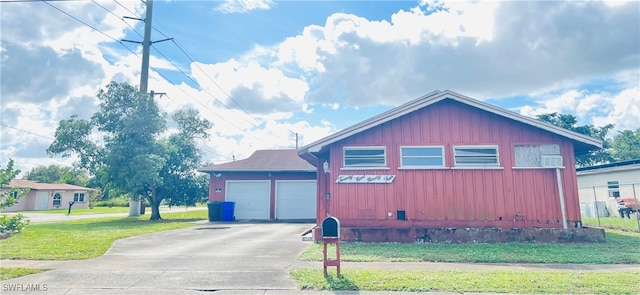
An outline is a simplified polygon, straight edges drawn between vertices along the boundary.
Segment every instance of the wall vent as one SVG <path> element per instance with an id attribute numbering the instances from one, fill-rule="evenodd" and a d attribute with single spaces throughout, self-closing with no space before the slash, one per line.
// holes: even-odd
<path id="1" fill-rule="evenodd" d="M 563 167 L 563 160 L 562 156 L 556 155 L 542 155 L 541 158 L 542 167 L 552 168 L 556 168 Z"/>

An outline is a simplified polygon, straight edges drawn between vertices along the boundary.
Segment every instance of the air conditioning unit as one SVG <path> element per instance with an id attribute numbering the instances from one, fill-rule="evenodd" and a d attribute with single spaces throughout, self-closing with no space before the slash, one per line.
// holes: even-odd
<path id="1" fill-rule="evenodd" d="M 542 155 L 541 158 L 542 167 L 551 168 L 558 168 L 563 167 L 563 160 L 562 156 L 558 155 Z"/>

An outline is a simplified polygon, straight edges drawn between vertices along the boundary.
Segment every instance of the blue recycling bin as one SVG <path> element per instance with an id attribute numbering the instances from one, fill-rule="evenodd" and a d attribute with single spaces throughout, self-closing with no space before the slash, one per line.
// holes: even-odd
<path id="1" fill-rule="evenodd" d="M 222 221 L 234 221 L 235 218 L 234 215 L 235 202 L 223 202 L 221 208 L 222 206 Z"/>

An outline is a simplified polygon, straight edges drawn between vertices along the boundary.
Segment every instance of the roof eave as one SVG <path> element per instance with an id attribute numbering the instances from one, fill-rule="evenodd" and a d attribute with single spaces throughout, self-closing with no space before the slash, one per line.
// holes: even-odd
<path id="1" fill-rule="evenodd" d="M 410 101 L 402 105 L 335 133 L 301 148 L 298 153 L 300 155 L 307 153 L 311 153 L 316 154 L 321 152 L 323 148 L 338 141 L 394 119 L 406 114 L 425 107 L 445 99 L 451 99 L 516 121 L 560 135 L 587 146 L 587 148 L 580 150 L 594 150 L 602 148 L 602 142 L 597 139 L 531 118 L 492 105 L 454 92 L 449 90 L 443 91 L 435 91 Z"/>

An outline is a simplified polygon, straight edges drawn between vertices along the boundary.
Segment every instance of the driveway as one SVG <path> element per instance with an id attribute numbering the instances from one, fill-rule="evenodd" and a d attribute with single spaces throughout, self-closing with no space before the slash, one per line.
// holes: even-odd
<path id="1" fill-rule="evenodd" d="M 217 294 L 240 294 L 295 293 L 296 285 L 288 276 L 287 267 L 293 264 L 298 254 L 311 244 L 302 241 L 300 234 L 314 225 L 310 224 L 280 223 L 235 223 L 203 223 L 191 228 L 162 232 L 118 240 L 104 256 L 91 260 L 56 263 L 53 271 L 2 281 L 2 293 L 6 295 L 8 286 L 17 286 L 24 289 L 31 285 L 31 289 L 47 287 L 46 294 L 201 294 L 213 292 Z"/>

